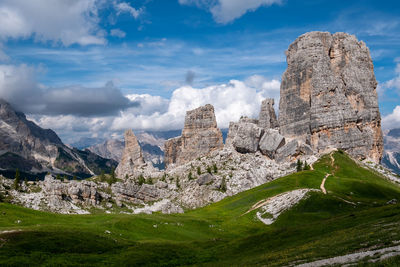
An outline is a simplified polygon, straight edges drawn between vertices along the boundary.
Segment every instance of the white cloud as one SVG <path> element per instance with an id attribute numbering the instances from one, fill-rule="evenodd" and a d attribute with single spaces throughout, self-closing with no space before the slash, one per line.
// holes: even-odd
<path id="1" fill-rule="evenodd" d="M 382 118 L 382 125 L 384 129 L 388 129 L 399 128 L 400 126 L 400 106 L 396 106 L 392 113 Z"/>
<path id="2" fill-rule="evenodd" d="M 400 63 L 398 63 L 397 62 L 395 71 L 396 75 L 397 76 L 392 79 L 387 81 L 378 86 L 378 93 L 379 93 L 383 94 L 386 89 L 396 89 L 400 94 Z M 400 59 L 396 59 L 396 62 L 400 61 L 398 60 Z"/>
<path id="3" fill-rule="evenodd" d="M 224 24 L 228 23 L 242 16 L 246 13 L 250 11 L 254 11 L 262 6 L 270 6 L 274 4 L 281 4 L 283 0 L 245 0 L 247 1 L 239 0 L 178 0 L 180 4 L 187 5 L 195 5 L 195 6 L 208 9 L 212 14 L 216 22 Z"/>
<path id="4" fill-rule="evenodd" d="M 104 32 L 98 27 L 97 0 L 37 0 L 33 1 L 17 0 L 2 0 L 0 4 L 0 39 L 19 38 L 28 38 L 33 36 L 35 40 L 44 42 L 48 41 L 59 42 L 66 46 L 76 43 L 81 45 L 98 44 L 105 44 Z"/>
<path id="5" fill-rule="evenodd" d="M 111 29 L 110 34 L 112 36 L 120 38 L 124 38 L 126 35 L 127 34 L 123 31 L 119 29 Z"/>
<path id="6" fill-rule="evenodd" d="M 121 112 L 121 115 L 114 120 L 111 128 L 114 130 L 121 130 L 129 128 L 140 130 L 169 130 L 182 128 L 186 111 L 193 109 L 206 104 L 212 104 L 215 109 L 218 126 L 221 128 L 227 128 L 230 121 L 237 121 L 241 116 L 258 117 L 261 101 L 268 97 L 274 97 L 278 103 L 280 82 L 276 80 L 268 80 L 261 76 L 252 76 L 245 82 L 233 80 L 226 84 L 215 85 L 200 89 L 197 89 L 190 86 L 184 86 L 179 88 L 174 91 L 171 98 L 168 103 L 168 107 L 166 107 L 167 100 L 161 100 L 155 97 L 145 96 L 146 101 L 137 101 L 139 96 L 127 96 L 132 100 L 140 102 L 143 109 L 146 105 L 154 107 L 154 112 L 147 108 L 145 112 L 141 112 L 136 108 L 137 113 L 132 109 Z"/>
<path id="7" fill-rule="evenodd" d="M 114 6 L 117 11 L 117 15 L 119 15 L 122 13 L 129 13 L 133 18 L 137 19 L 143 11 L 143 9 L 141 8 L 137 9 L 133 7 L 128 3 L 127 2 L 123 2 L 117 3 L 115 0 L 114 2 Z"/>

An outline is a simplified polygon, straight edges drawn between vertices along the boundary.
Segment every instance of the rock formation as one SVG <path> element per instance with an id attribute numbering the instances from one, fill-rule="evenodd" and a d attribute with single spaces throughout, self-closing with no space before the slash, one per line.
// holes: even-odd
<path id="1" fill-rule="evenodd" d="M 121 161 L 124 148 L 124 142 L 120 140 L 110 139 L 111 140 L 106 140 L 105 142 L 91 146 L 87 148 L 88 150 L 101 156 L 102 157 L 112 159 L 118 162 L 120 162 Z"/>
<path id="2" fill-rule="evenodd" d="M 184 128 L 181 136 L 168 140 L 165 144 L 165 162 L 166 166 L 173 164 L 181 165 L 182 164 L 190 161 L 196 158 L 206 155 L 212 151 L 223 148 L 223 138 L 220 129 L 218 128 L 214 112 L 214 107 L 209 104 L 187 112 L 186 114 Z"/>
<path id="3" fill-rule="evenodd" d="M 290 45 L 286 53 L 288 66 L 282 78 L 279 119 L 280 131 L 285 137 L 300 139 L 308 143 L 317 152 L 333 147 L 339 148 L 358 158 L 369 158 L 376 162 L 381 161 L 383 145 L 380 116 L 376 90 L 377 84 L 369 51 L 364 42 L 357 40 L 355 36 L 343 33 L 311 32 L 301 36 Z"/>
<path id="4" fill-rule="evenodd" d="M 258 119 L 252 119 L 245 117 L 240 118 L 239 122 L 232 122 L 230 123 L 228 135 L 226 141 L 226 146 L 232 146 L 237 152 L 244 153 L 254 153 L 258 151 L 272 159 L 274 159 L 277 150 L 286 144 L 285 138 L 281 135 L 277 129 L 278 125 L 274 108 L 274 100 L 268 98 L 262 101 L 260 113 Z"/>
<path id="5" fill-rule="evenodd" d="M 117 177 L 121 178 L 125 178 L 127 176 L 137 176 L 141 173 L 139 170 L 146 166 L 145 162 L 142 155 L 142 151 L 137 139 L 133 131 L 129 129 L 125 131 L 125 148 L 123 153 L 122 158 L 115 171 Z"/>
<path id="6" fill-rule="evenodd" d="M 258 122 L 259 127 L 267 129 L 272 128 L 276 128 L 279 126 L 274 108 L 274 99 L 270 98 L 266 98 L 268 99 L 263 100 L 261 106 L 261 108 L 259 116 L 259 124 Z"/>
<path id="7" fill-rule="evenodd" d="M 400 129 L 391 129 L 391 130 L 387 132 L 384 136 L 384 152 L 382 160 L 382 165 L 383 165 L 391 170 L 396 173 L 400 175 Z"/>

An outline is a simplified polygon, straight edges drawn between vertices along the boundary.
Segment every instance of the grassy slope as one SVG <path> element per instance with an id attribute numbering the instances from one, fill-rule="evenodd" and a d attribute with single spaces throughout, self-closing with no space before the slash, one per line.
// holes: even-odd
<path id="1" fill-rule="evenodd" d="M 279 266 L 284 264 L 337 256 L 373 247 L 393 246 L 392 241 L 400 240 L 400 205 L 391 205 L 385 204 L 392 199 L 400 199 L 400 188 L 375 174 L 358 166 L 345 155 L 340 153 L 335 153 L 335 166 L 330 166 L 330 156 L 323 157 L 314 167 L 315 171 L 305 171 L 284 177 L 203 208 L 176 215 L 155 214 L 151 215 L 59 215 L 34 211 L 8 204 L 0 204 L 0 230 L 21 229 L 21 232 L 0 235 L 0 265 L 5 264 L 79 265 L 188 265 L 192 264 L 211 265 L 262 265 Z M 335 174 L 327 179 L 325 186 L 328 191 L 327 195 L 316 192 L 293 208 L 281 215 L 274 224 L 267 226 L 255 219 L 255 211 L 242 215 L 259 201 L 283 192 L 299 188 L 319 188 L 321 181 L 327 172 Z M 388 265 L 396 265 L 398 257 L 384 262 Z M 357 204 L 346 203 L 343 199 Z"/>

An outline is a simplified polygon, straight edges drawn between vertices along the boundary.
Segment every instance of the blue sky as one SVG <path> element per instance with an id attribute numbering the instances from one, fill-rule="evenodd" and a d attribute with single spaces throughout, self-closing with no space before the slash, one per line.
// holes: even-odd
<path id="1" fill-rule="evenodd" d="M 262 97 L 270 96 L 279 99 L 279 82 L 286 65 L 284 52 L 299 35 L 311 31 L 349 32 L 365 42 L 370 49 L 375 67 L 381 111 L 386 128 L 396 127 L 400 120 L 400 3 L 396 1 L 332 1 L 316 0 L 306 1 L 284 0 L 123 0 L 52 0 L 0 0 L 0 97 L 5 98 L 27 113 L 42 126 L 55 129 L 67 143 L 83 136 L 119 137 L 124 128 L 151 130 L 163 130 L 181 127 L 185 110 L 208 101 L 216 106 L 218 123 L 223 127 L 241 115 L 255 116 L 258 110 Z M 223 97 L 228 93 L 236 96 Z"/>

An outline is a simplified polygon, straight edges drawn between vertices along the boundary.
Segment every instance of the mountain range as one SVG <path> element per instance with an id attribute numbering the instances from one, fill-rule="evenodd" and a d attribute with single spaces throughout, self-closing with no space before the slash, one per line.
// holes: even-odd
<path id="1" fill-rule="evenodd" d="M 32 179 L 37 178 L 42 178 L 47 172 L 63 175 L 70 177 L 75 176 L 79 178 L 86 178 L 102 172 L 100 171 L 110 172 L 118 163 L 114 160 L 104 158 L 88 150 L 81 150 L 67 146 L 61 140 L 55 132 L 49 129 L 43 129 L 31 121 L 26 118 L 25 114 L 16 110 L 6 101 L 0 99 L 0 173 L 7 177 L 14 177 L 17 168 L 26 178 Z"/>

